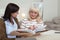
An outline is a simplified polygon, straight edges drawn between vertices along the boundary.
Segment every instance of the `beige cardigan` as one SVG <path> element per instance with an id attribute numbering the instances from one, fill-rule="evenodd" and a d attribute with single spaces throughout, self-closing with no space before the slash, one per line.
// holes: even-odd
<path id="1" fill-rule="evenodd" d="M 6 31 L 4 20 L 1 18 L 0 19 L 0 40 L 16 40 L 13 38 L 14 39 L 7 38 Z M 18 21 L 16 17 L 15 20 L 18 26 L 18 29 L 20 27 Z"/>

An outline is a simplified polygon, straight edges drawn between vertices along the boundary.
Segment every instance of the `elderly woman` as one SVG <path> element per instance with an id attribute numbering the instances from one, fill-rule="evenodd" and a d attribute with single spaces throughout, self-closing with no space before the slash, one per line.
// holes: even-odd
<path id="1" fill-rule="evenodd" d="M 20 22 L 22 22 L 20 27 L 22 28 L 20 29 L 26 29 L 26 32 L 28 30 L 32 30 L 32 32 L 35 36 L 35 32 L 37 32 L 44 31 L 46 26 L 44 24 L 42 19 L 41 18 L 40 13 L 38 8 L 33 7 L 29 9 L 29 17 L 26 19 L 24 19 Z M 31 33 L 31 32 L 30 31 L 30 33 Z"/>

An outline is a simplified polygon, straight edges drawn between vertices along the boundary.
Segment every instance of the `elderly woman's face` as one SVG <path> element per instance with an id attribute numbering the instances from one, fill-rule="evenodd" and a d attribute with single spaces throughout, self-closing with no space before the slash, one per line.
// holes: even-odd
<path id="1" fill-rule="evenodd" d="M 35 10 L 31 10 L 30 9 L 29 14 L 32 19 L 36 19 L 38 15 L 38 12 Z"/>

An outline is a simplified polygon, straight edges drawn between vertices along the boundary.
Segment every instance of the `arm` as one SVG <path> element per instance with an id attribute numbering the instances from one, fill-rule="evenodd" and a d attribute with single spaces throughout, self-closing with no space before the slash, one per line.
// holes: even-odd
<path id="1" fill-rule="evenodd" d="M 14 36 L 14 35 L 19 36 L 23 36 L 21 37 L 27 36 L 28 37 L 33 35 L 30 33 L 22 33 L 15 31 L 11 32 L 10 34 Z"/>
<path id="2" fill-rule="evenodd" d="M 23 29 L 27 29 L 26 24 L 28 24 L 26 21 L 22 20 L 21 23 L 20 28 Z"/>
<path id="3" fill-rule="evenodd" d="M 6 30 L 7 35 L 18 36 L 31 36 L 33 34 L 27 33 L 22 33 L 15 31 L 17 30 L 13 31 L 9 28 L 9 25 L 8 28 Z"/>
<path id="4" fill-rule="evenodd" d="M 18 36 L 31 36 L 31 34 L 29 33 L 25 33 L 17 32 L 17 30 L 14 30 L 11 26 L 10 24 L 5 22 L 6 30 L 7 35 Z"/>
<path id="5" fill-rule="evenodd" d="M 43 31 L 47 29 L 45 29 L 46 25 L 45 26 L 43 21 L 39 23 L 35 26 L 38 27 L 34 30 L 38 30 L 35 32 L 39 31 Z"/>

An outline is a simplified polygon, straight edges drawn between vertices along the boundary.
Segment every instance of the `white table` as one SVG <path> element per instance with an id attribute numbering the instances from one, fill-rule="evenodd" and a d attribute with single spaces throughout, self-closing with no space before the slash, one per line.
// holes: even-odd
<path id="1" fill-rule="evenodd" d="M 41 33 L 41 35 L 34 38 L 38 39 L 36 40 L 60 40 L 60 33 L 54 33 L 58 31 L 51 30 L 46 32 Z"/>
<path id="2" fill-rule="evenodd" d="M 60 40 L 60 34 L 56 33 L 54 33 L 58 31 L 51 30 L 46 32 L 41 33 L 41 35 L 40 36 L 32 37 L 33 39 L 30 38 L 26 40 Z M 21 40 L 23 39 L 24 40 L 27 38 L 22 38 Z M 18 40 L 20 40 L 19 38 Z"/>

